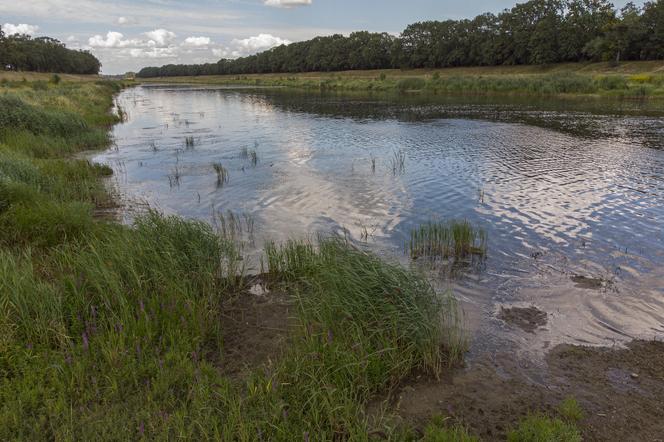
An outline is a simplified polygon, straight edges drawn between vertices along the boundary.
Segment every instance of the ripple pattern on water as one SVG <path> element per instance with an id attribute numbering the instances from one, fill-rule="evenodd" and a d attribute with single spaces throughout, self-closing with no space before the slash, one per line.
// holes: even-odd
<path id="1" fill-rule="evenodd" d="M 170 87 L 137 87 L 123 92 L 117 101 L 130 118 L 114 128 L 115 147 L 94 159 L 114 166 L 118 188 L 130 198 L 139 198 L 167 212 L 209 221 L 216 210 L 245 213 L 255 218 L 258 237 L 282 240 L 315 232 L 344 232 L 357 239 L 370 232 L 372 248 L 399 256 L 413 226 L 433 219 L 466 218 L 488 230 L 490 252 L 483 275 L 455 282 L 456 288 L 468 305 L 490 315 L 497 305 L 530 301 L 553 313 L 548 332 L 538 338 L 549 343 L 564 340 L 596 343 L 627 336 L 650 336 L 664 331 L 664 161 L 662 118 L 619 111 L 607 114 L 482 104 L 453 104 L 399 105 L 365 100 L 316 99 L 214 88 Z M 610 281 L 613 291 L 594 291 L 574 286 L 569 277 L 578 274 Z M 229 182 L 219 186 L 212 165 L 220 162 L 229 172 Z M 396 172 L 390 162 L 396 152 L 405 153 L 405 170 Z M 258 159 L 255 165 L 242 153 L 255 149 Z M 193 136 L 193 147 L 184 141 Z"/>

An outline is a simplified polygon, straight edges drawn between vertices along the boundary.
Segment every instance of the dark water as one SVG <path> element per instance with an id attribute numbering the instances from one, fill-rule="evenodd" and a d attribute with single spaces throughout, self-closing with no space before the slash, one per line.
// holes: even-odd
<path id="1" fill-rule="evenodd" d="M 253 218 L 257 247 L 266 239 L 282 240 L 318 232 L 343 232 L 389 258 L 407 263 L 403 248 L 412 227 L 433 219 L 466 218 L 488 230 L 490 252 L 483 267 L 454 280 L 436 279 L 441 289 L 451 285 L 464 304 L 476 349 L 485 350 L 507 343 L 538 351 L 560 342 L 606 344 L 638 337 L 664 337 L 664 114 L 659 103 L 587 101 L 506 101 L 404 97 L 328 96 L 264 90 L 232 90 L 220 88 L 157 86 L 128 89 L 117 100 L 129 119 L 114 128 L 116 147 L 94 158 L 115 168 L 117 185 L 131 208 L 141 201 L 169 213 L 211 221 L 217 211 L 230 211 Z M 501 306 L 534 305 L 548 313 L 548 325 L 534 335 L 502 323 L 494 316 Z M 221 162 L 230 174 L 228 183 L 219 187 L 212 163 Z M 396 150 L 405 153 L 405 170 L 395 172 L 390 162 Z M 257 165 L 241 154 L 244 148 L 257 151 Z M 185 137 L 194 137 L 194 147 L 186 148 Z"/>

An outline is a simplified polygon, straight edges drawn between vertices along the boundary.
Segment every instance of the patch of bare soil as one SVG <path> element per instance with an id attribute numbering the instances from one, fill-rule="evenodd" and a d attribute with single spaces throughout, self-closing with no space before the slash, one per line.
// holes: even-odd
<path id="1" fill-rule="evenodd" d="M 546 325 L 547 321 L 547 313 L 533 306 L 524 308 L 522 307 L 501 308 L 498 318 L 506 322 L 517 326 L 527 332 L 534 333 L 538 328 Z"/>
<path id="2" fill-rule="evenodd" d="M 626 349 L 593 348 L 564 345 L 556 347 L 547 355 L 544 368 L 520 368 L 511 354 L 500 355 L 491 360 L 487 359 L 466 370 L 450 374 L 441 381 L 420 379 L 403 386 L 392 399 L 390 408 L 403 419 L 420 428 L 425 426 L 433 415 L 446 415 L 462 423 L 483 440 L 503 440 L 510 428 L 529 413 L 542 412 L 554 415 L 559 404 L 568 396 L 576 398 L 586 413 L 579 426 L 586 441 L 664 441 L 664 342 L 633 341 Z"/>
<path id="3" fill-rule="evenodd" d="M 220 359 L 219 366 L 224 373 L 233 379 L 243 379 L 254 369 L 263 365 L 269 365 L 276 360 L 287 342 L 289 332 L 289 328 L 293 326 L 293 306 L 285 295 L 279 292 L 265 292 L 260 285 L 256 284 L 243 293 L 223 305 L 221 317 L 222 323 L 223 352 Z"/>

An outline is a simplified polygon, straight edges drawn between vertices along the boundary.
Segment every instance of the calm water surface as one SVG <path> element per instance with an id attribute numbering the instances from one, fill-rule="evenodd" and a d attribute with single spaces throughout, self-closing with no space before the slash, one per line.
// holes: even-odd
<path id="1" fill-rule="evenodd" d="M 534 353 L 561 342 L 607 344 L 635 338 L 664 337 L 664 120 L 657 104 L 547 101 L 495 102 L 472 100 L 333 96 L 189 86 L 136 87 L 122 92 L 117 101 L 129 118 L 114 128 L 115 147 L 93 159 L 114 167 L 116 184 L 130 209 L 140 202 L 167 212 L 211 222 L 219 211 L 248 215 L 254 220 L 256 249 L 267 238 L 279 240 L 321 232 L 342 232 L 388 258 L 407 263 L 403 248 L 412 227 L 432 219 L 466 218 L 486 229 L 489 236 L 489 255 L 483 266 L 452 280 L 431 274 L 440 289 L 451 285 L 464 305 L 475 351 L 487 351 L 507 345 Z M 495 318 L 501 306 L 535 305 L 549 314 L 548 326 L 534 334 L 519 331 Z M 221 162 L 231 174 L 228 183 L 219 187 L 212 163 Z M 395 173 L 390 161 L 396 150 L 406 154 L 405 170 Z M 244 148 L 257 151 L 257 165 L 242 154 Z M 579 276 L 602 281 L 598 287 L 579 282 Z M 195 146 L 186 148 L 185 138 L 193 137 Z M 128 210 L 125 216 L 129 222 L 134 211 Z"/>

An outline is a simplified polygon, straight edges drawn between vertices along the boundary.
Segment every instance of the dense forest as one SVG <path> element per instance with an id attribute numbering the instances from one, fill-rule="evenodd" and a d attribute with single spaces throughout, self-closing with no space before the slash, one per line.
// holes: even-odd
<path id="1" fill-rule="evenodd" d="M 497 14 L 485 13 L 472 19 L 422 22 L 409 25 L 398 38 L 386 33 L 354 32 L 350 36 L 334 35 L 280 46 L 258 54 L 233 60 L 223 59 L 218 62 L 198 65 L 170 65 L 144 68 L 138 73 L 139 77 L 265 73 L 277 73 L 398 68 L 433 68 L 459 66 L 546 64 L 561 62 L 664 59 L 664 0 L 655 0 L 638 7 L 631 3 L 618 11 L 607 0 L 531 0 Z"/>
<path id="2" fill-rule="evenodd" d="M 67 49 L 64 44 L 57 40 L 47 37 L 32 38 L 28 35 L 5 35 L 0 27 L 0 69 L 6 69 L 24 71 L 47 72 L 78 74 L 98 74 L 101 67 L 100 61 L 89 52 Z"/>

